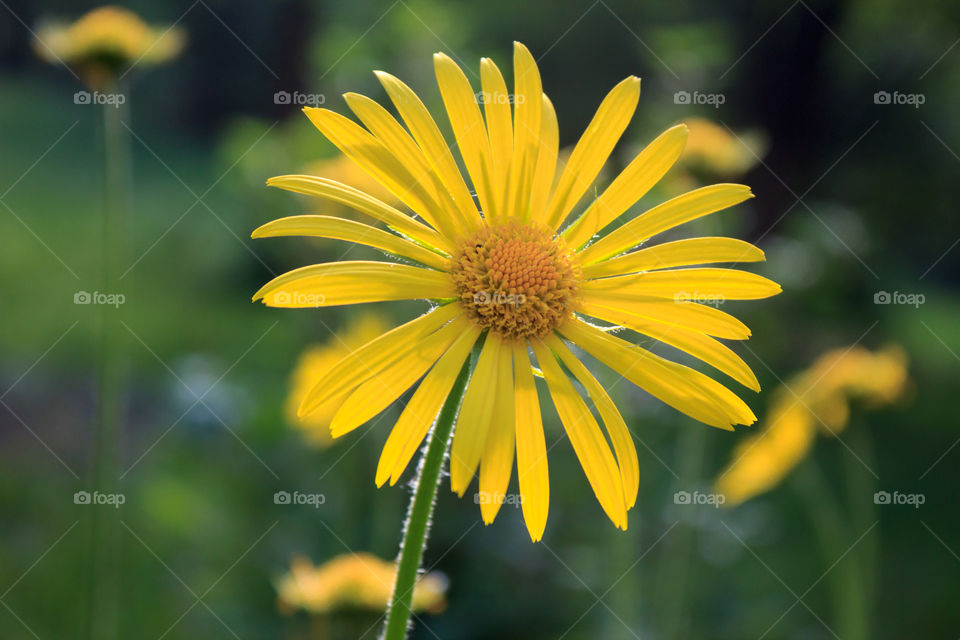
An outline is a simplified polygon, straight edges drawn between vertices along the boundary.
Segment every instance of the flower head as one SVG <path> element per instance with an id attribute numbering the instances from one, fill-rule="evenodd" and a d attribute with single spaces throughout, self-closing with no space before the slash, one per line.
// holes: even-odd
<path id="1" fill-rule="evenodd" d="M 367 553 L 352 553 L 338 556 L 317 567 L 306 558 L 298 556 L 292 558 L 290 572 L 279 580 L 276 586 L 280 608 L 286 611 L 301 609 L 317 614 L 326 614 L 339 609 L 356 608 L 374 610 L 383 610 L 389 600 L 396 573 L 396 565 Z M 442 574 L 426 573 L 418 578 L 413 594 L 412 607 L 414 611 L 425 611 L 437 614 L 446 607 L 445 595 L 447 580 Z"/>
<path id="2" fill-rule="evenodd" d="M 268 306 L 303 308 L 422 298 L 434 303 L 430 312 L 396 328 L 349 354 L 316 382 L 299 409 L 304 416 L 336 398 L 343 398 L 329 426 L 335 438 L 359 427 L 419 382 L 384 446 L 375 483 L 397 482 L 423 441 L 470 353 L 478 350 L 457 419 L 450 455 L 450 487 L 462 496 L 479 470 L 482 520 L 492 523 L 507 490 L 516 456 L 524 519 L 534 541 L 543 537 L 549 502 L 547 451 L 533 364 L 534 358 L 569 439 L 603 510 L 618 527 L 627 527 L 627 510 L 635 503 L 640 475 L 633 437 L 609 394 L 572 350 L 573 344 L 669 405 L 698 420 L 723 429 L 756 421 L 748 406 L 729 389 L 700 372 L 665 359 L 612 333 L 620 326 L 681 349 L 750 388 L 760 388 L 748 365 L 717 338 L 742 340 L 750 331 L 734 317 L 701 301 L 765 298 L 780 292 L 779 286 L 763 277 L 735 269 L 688 267 L 701 264 L 753 262 L 765 257 L 758 248 L 733 238 L 696 238 L 637 248 L 655 235 L 753 197 L 747 186 L 721 183 L 678 196 L 620 224 L 616 223 L 668 170 L 683 150 L 688 128 L 676 125 L 656 138 L 595 198 L 578 208 L 629 122 L 639 99 L 640 79 L 629 76 L 610 91 L 563 167 L 558 167 L 558 126 L 553 106 L 542 90 L 538 69 L 528 49 L 515 43 L 512 94 L 494 62 L 481 59 L 479 94 L 453 59 L 439 53 L 433 58 L 440 91 L 470 187 L 430 112 L 410 88 L 392 75 L 376 71 L 400 118 L 367 97 L 348 92 L 344 97 L 361 124 L 327 109 L 305 108 L 309 120 L 346 155 L 393 194 L 410 213 L 328 178 L 299 175 L 273 177 L 267 184 L 350 206 L 388 229 L 328 216 L 295 216 L 270 222 L 254 232 L 253 237 L 301 235 L 339 239 L 375 247 L 395 257 L 393 261 L 345 261 L 308 266 L 280 275 L 253 296 Z"/>
<path id="3" fill-rule="evenodd" d="M 176 57 L 184 46 L 185 38 L 183 31 L 173 27 L 151 27 L 132 11 L 122 7 L 105 6 L 90 11 L 71 24 L 50 23 L 39 27 L 34 43 L 34 48 L 40 57 L 50 62 L 63 62 L 79 70 L 89 84 L 94 87 L 102 86 L 132 64 L 157 65 Z"/>
<path id="4" fill-rule="evenodd" d="M 813 365 L 777 390 L 766 421 L 769 426 L 765 431 L 746 439 L 735 449 L 732 461 L 715 482 L 716 491 L 726 497 L 725 506 L 734 506 L 774 487 L 807 455 L 817 434 L 834 435 L 846 428 L 850 412 L 849 399 L 859 399 L 869 406 L 880 406 L 894 402 L 902 393 L 908 381 L 906 355 L 900 347 L 889 347 L 873 353 L 860 346 L 829 351 L 820 356 Z"/>

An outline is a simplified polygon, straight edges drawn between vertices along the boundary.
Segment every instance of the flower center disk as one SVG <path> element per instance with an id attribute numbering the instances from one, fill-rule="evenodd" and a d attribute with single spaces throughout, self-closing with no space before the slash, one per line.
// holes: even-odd
<path id="1" fill-rule="evenodd" d="M 546 336 L 571 314 L 573 303 L 580 290 L 580 269 L 572 253 L 561 240 L 535 224 L 512 222 L 483 227 L 462 239 L 453 257 L 451 273 L 467 315 L 479 325 L 510 339 Z"/>

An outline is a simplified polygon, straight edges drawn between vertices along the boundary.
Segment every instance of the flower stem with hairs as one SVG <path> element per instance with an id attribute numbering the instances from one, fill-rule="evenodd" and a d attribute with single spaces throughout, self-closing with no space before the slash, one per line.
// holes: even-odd
<path id="1" fill-rule="evenodd" d="M 413 496 L 406 519 L 398 564 L 397 576 L 393 592 L 386 614 L 384 640 L 402 640 L 406 638 L 412 607 L 412 598 L 429 530 L 436 493 L 454 422 L 469 377 L 470 359 L 466 360 L 442 408 L 430 434 L 418 472 Z"/>

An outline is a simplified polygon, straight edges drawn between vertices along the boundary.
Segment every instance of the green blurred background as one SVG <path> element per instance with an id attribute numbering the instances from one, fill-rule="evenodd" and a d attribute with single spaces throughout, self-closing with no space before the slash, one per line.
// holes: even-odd
<path id="1" fill-rule="evenodd" d="M 355 549 L 393 558 L 409 493 L 407 486 L 374 489 L 374 468 L 395 411 L 327 447 L 313 446 L 286 420 L 283 409 L 292 369 L 306 344 L 327 342 L 356 317 L 354 309 L 281 310 L 250 303 L 250 295 L 274 273 L 343 256 L 344 244 L 296 239 L 249 241 L 250 231 L 270 219 L 305 212 L 306 200 L 264 187 L 264 181 L 334 153 L 293 104 L 276 104 L 276 91 L 323 95 L 324 106 L 346 113 L 340 94 L 351 90 L 385 100 L 371 70 L 389 70 L 415 88 L 436 114 L 440 106 L 430 55 L 443 50 L 478 74 L 480 56 L 491 56 L 509 76 L 511 41 L 521 40 L 533 51 L 560 120 L 561 146 L 574 143 L 607 90 L 630 73 L 644 79 L 640 106 L 610 169 L 670 124 L 698 115 L 732 130 L 760 132 L 768 144 L 762 161 L 736 180 L 752 186 L 756 199 L 681 230 L 755 240 L 769 258 L 756 270 L 783 283 L 784 293 L 768 302 L 730 304 L 755 335 L 739 352 L 756 371 L 765 392 L 745 395 L 763 424 L 772 389 L 831 348 L 899 343 L 910 357 L 911 389 L 897 404 L 874 411 L 857 405 L 841 438 L 820 438 L 813 453 L 781 486 L 734 509 L 675 504 L 676 491 L 706 491 L 745 434 L 713 431 L 661 405 L 597 367 L 635 435 L 641 468 L 640 498 L 624 534 L 605 519 L 566 441 L 551 450 L 552 509 L 543 543 L 530 544 L 518 507 L 506 504 L 494 525 L 483 527 L 477 505 L 442 488 L 425 563 L 449 578 L 448 608 L 416 622 L 415 638 L 955 638 L 960 636 L 960 523 L 956 510 L 960 325 L 958 188 L 960 72 L 960 4 L 938 1 L 712 3 L 681 0 L 525 3 L 400 0 L 394 3 L 188 0 L 128 4 L 151 23 L 178 24 L 190 39 L 183 55 L 165 66 L 131 72 L 126 108 L 133 190 L 120 308 L 126 402 L 117 473 L 125 503 L 107 516 L 118 528 L 112 551 L 117 638 L 375 638 L 377 613 L 343 612 L 325 620 L 279 612 L 274 584 L 297 553 L 319 562 Z M 100 109 L 73 102 L 80 85 L 65 68 L 35 59 L 30 32 L 43 17 L 75 18 L 93 6 L 73 2 L 3 0 L 0 14 L 0 276 L 5 298 L 0 339 L 0 638 L 82 638 L 87 616 L 90 518 L 95 507 L 74 504 L 74 492 L 90 489 L 100 308 L 73 304 L 77 291 L 96 291 L 100 277 L 103 155 Z M 322 493 L 320 507 L 274 504 L 275 491 Z M 923 506 L 876 505 L 875 490 L 924 495 Z M 373 310 L 396 324 L 424 305 L 381 304 Z M 874 304 L 880 291 L 924 295 L 923 305 Z M 682 92 L 723 95 L 723 105 L 684 104 Z M 923 105 L 883 104 L 881 92 L 923 96 Z M 547 414 L 548 444 L 565 438 L 554 414 Z"/>

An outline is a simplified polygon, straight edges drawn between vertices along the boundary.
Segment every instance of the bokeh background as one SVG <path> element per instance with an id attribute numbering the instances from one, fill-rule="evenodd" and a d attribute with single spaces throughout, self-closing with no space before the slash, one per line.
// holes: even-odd
<path id="1" fill-rule="evenodd" d="M 0 637 L 42 639 L 83 637 L 90 626 L 90 529 L 95 509 L 113 528 L 106 595 L 92 610 L 103 626 L 97 637 L 174 638 L 375 638 L 379 613 L 350 608 L 327 615 L 279 605 L 276 586 L 297 554 L 317 564 L 356 550 L 394 558 L 409 488 L 374 489 L 374 467 L 396 409 L 334 444 L 289 422 L 285 408 L 295 366 L 307 345 L 329 343 L 361 322 L 356 309 L 281 310 L 250 303 L 250 295 L 274 273 L 344 255 L 343 243 L 292 238 L 251 242 L 250 231 L 272 218 L 318 210 L 318 204 L 263 186 L 269 176 L 300 171 L 335 154 L 298 110 L 297 95 L 342 112 L 345 90 L 385 98 L 371 71 L 385 69 L 407 81 L 434 110 L 440 107 L 430 55 L 444 50 L 478 75 L 480 56 L 491 56 L 509 74 L 511 41 L 520 40 L 532 50 L 559 116 L 562 146 L 574 143 L 607 90 L 630 73 L 644 80 L 639 109 L 609 168 L 609 176 L 666 126 L 699 117 L 717 124 L 732 159 L 686 163 L 645 202 L 671 197 L 692 185 L 733 179 L 752 186 L 756 199 L 683 228 L 680 235 L 729 234 L 756 242 L 769 256 L 756 270 L 782 283 L 785 292 L 771 301 L 726 305 L 753 329 L 753 339 L 735 348 L 755 370 L 765 391 L 745 394 L 761 421 L 734 434 L 712 430 L 664 407 L 604 369 L 594 367 L 624 412 L 640 452 L 641 494 L 626 533 L 614 530 L 596 503 L 554 414 L 547 417 L 552 489 L 551 515 L 543 543 L 530 544 L 517 505 L 505 505 L 493 526 L 482 526 L 478 506 L 441 488 L 426 565 L 449 581 L 444 611 L 417 616 L 415 638 L 956 638 L 960 633 L 960 522 L 957 515 L 960 224 L 957 213 L 960 155 L 960 4 L 938 1 L 627 2 L 618 0 L 534 2 L 141 1 L 127 5 L 153 24 L 178 25 L 189 41 L 175 61 L 126 75 L 124 117 L 132 192 L 118 292 L 126 298 L 113 317 L 123 355 L 124 410 L 115 483 L 125 502 L 120 508 L 75 504 L 74 492 L 90 490 L 102 306 L 74 304 L 75 293 L 98 291 L 102 257 L 103 109 L 73 101 L 82 86 L 66 68 L 37 59 L 32 34 L 45 18 L 75 19 L 93 6 L 75 2 L 3 0 L 0 15 L 0 268 L 4 300 L 0 324 Z M 736 507 L 681 503 L 676 492 L 709 492 L 740 442 L 766 427 L 775 391 L 829 350 L 900 344 L 909 359 L 909 384 L 881 407 L 853 401 L 844 431 L 818 437 L 811 451 L 778 486 Z M 371 310 L 389 327 L 424 307 L 414 303 L 374 305 Z M 277 491 L 324 496 L 320 505 L 276 504 Z M 882 504 L 875 491 L 918 497 L 923 504 Z"/>

